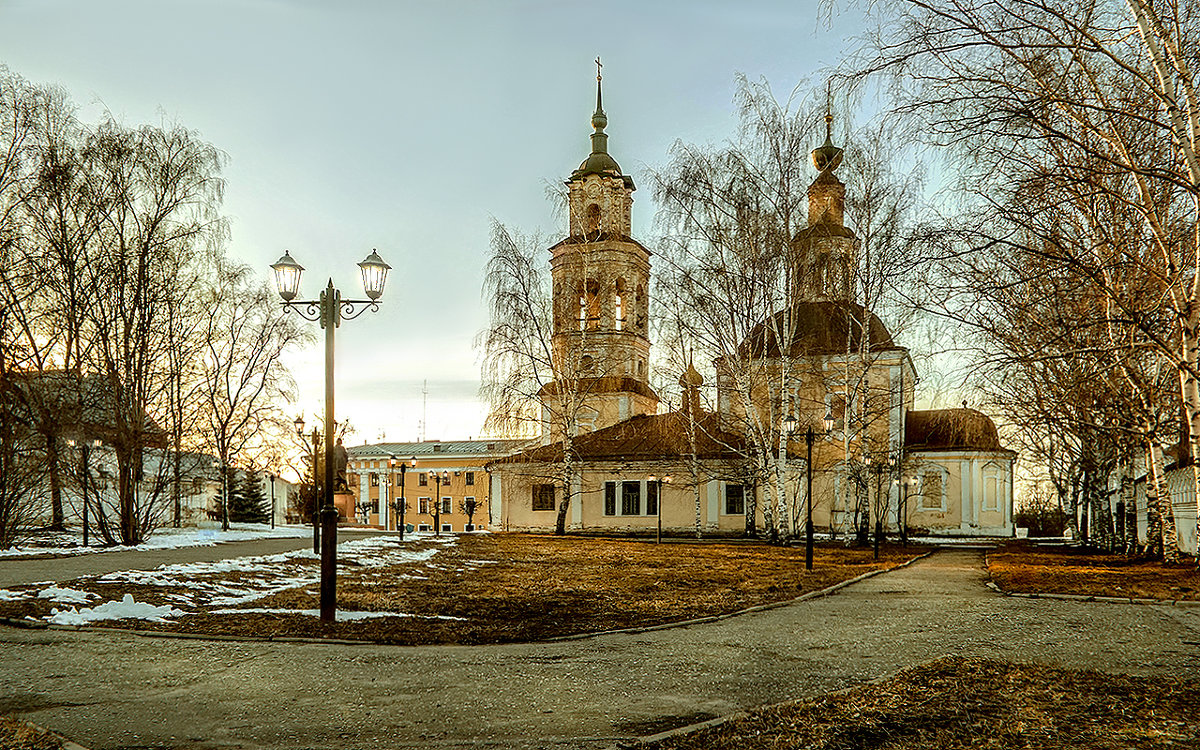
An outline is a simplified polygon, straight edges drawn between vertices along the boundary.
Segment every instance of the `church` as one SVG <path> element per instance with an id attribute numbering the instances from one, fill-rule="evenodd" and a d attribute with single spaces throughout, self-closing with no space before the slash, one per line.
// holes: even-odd
<path id="1" fill-rule="evenodd" d="M 559 375 L 541 391 L 542 435 L 522 450 L 489 463 L 491 525 L 494 530 L 613 533 L 764 534 L 776 538 L 796 537 L 809 518 L 818 531 L 863 538 L 871 532 L 957 536 L 1012 536 L 1014 454 L 1002 446 L 992 419 L 973 409 L 914 410 L 916 373 L 908 350 L 896 342 L 881 319 L 856 301 L 854 272 L 859 241 L 844 221 L 845 187 L 836 174 L 843 155 L 830 136 L 811 155 L 816 175 L 808 190 L 808 225 L 793 237 L 789 258 L 790 293 L 784 308 L 755 328 L 736 350 L 713 361 L 712 409 L 704 407 L 705 379 L 691 362 L 678 377 L 682 396 L 677 409 L 665 409 L 651 384 L 649 309 L 652 253 L 632 236 L 631 213 L 635 184 L 609 152 L 599 74 L 590 154 L 568 178 L 569 235 L 549 249 L 553 302 L 553 349 Z"/>

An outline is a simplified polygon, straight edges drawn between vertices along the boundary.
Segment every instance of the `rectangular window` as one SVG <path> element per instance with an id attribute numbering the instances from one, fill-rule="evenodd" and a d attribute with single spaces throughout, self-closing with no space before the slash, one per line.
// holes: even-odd
<path id="1" fill-rule="evenodd" d="M 370 486 L 375 487 L 379 486 L 379 478 L 377 474 L 372 473 L 370 476 Z"/>
<path id="2" fill-rule="evenodd" d="M 402 475 L 396 473 L 395 478 L 395 485 L 398 487 L 403 486 Z"/>
<path id="3" fill-rule="evenodd" d="M 983 510 L 996 511 L 1000 510 L 999 499 L 999 478 L 993 475 L 984 477 L 984 495 Z"/>
<path id="4" fill-rule="evenodd" d="M 452 498 L 448 497 L 442 497 L 441 514 L 449 514 L 453 512 L 452 507 Z"/>
<path id="5" fill-rule="evenodd" d="M 647 482 L 646 515 L 658 515 L 659 492 L 660 486 L 657 481 Z"/>
<path id="6" fill-rule="evenodd" d="M 418 476 L 418 482 L 419 486 L 428 486 L 428 477 L 425 472 L 421 472 Z"/>
<path id="7" fill-rule="evenodd" d="M 418 498 L 418 513 L 423 515 L 430 514 L 430 498 L 426 497 Z"/>
<path id="8" fill-rule="evenodd" d="M 431 530 L 431 525 L 423 523 L 417 525 L 417 531 L 422 531 L 427 532 Z"/>
<path id="9" fill-rule="evenodd" d="M 922 499 L 921 508 L 928 509 L 940 510 L 942 506 L 943 490 L 942 474 L 935 472 L 929 472 L 924 474 L 922 485 Z"/>
<path id="10" fill-rule="evenodd" d="M 617 483 L 614 481 L 606 481 L 604 489 L 604 515 L 608 516 L 612 516 L 616 515 L 616 489 Z"/>
<path id="11" fill-rule="evenodd" d="M 745 511 L 745 494 L 744 485 L 731 483 L 725 484 L 725 496 L 724 513 L 728 515 L 744 515 Z"/>
<path id="12" fill-rule="evenodd" d="M 634 481 L 626 481 L 622 483 L 622 515 L 638 515 L 641 509 L 640 486 L 640 482 Z"/>
<path id="13" fill-rule="evenodd" d="M 452 532 L 452 525 L 450 524 L 442 524 L 441 529 L 444 532 Z"/>
<path id="14" fill-rule="evenodd" d="M 467 471 L 465 474 L 465 484 L 469 486 L 474 486 L 475 472 L 471 471 Z"/>
<path id="15" fill-rule="evenodd" d="M 532 510 L 537 511 L 553 511 L 555 508 L 555 485 L 550 483 L 534 484 L 532 490 Z"/>

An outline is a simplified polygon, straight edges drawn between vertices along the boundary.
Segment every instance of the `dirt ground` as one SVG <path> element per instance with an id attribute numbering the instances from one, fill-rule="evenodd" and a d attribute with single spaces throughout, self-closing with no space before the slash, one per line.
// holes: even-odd
<path id="1" fill-rule="evenodd" d="M 1008 543 L 987 555 L 988 569 L 992 579 L 1002 590 L 1013 593 L 1064 594 L 1186 601 L 1200 601 L 1200 573 L 1195 560 L 1173 566 L 1157 561 L 1127 557 L 1123 555 L 1084 552 L 1072 547 L 1039 545 L 1031 541 L 1023 540 Z"/>
<path id="2" fill-rule="evenodd" d="M 964 748 L 1062 750 L 1114 750 L 1195 747 L 1200 737 L 1200 688 L 1177 679 L 1138 677 L 1020 665 L 991 660 L 950 657 L 901 672 L 888 680 L 842 692 L 752 712 L 749 716 L 647 746 L 659 750 L 777 750 L 788 747 L 821 750 L 868 748 L 879 750 L 946 750 Z"/>
<path id="3" fill-rule="evenodd" d="M 918 547 L 884 547 L 877 562 L 870 549 L 849 549 L 839 546 L 817 547 L 813 572 L 805 571 L 803 547 L 775 547 L 759 543 L 670 541 L 659 545 L 647 541 L 509 534 L 463 536 L 428 561 L 369 568 L 339 567 L 338 610 L 397 612 L 409 615 L 325 624 L 312 616 L 295 613 L 209 614 L 203 610 L 162 623 L 134 620 L 115 621 L 116 626 L 200 634 L 280 638 L 305 637 L 350 639 L 402 645 L 528 642 L 612 629 L 649 626 L 735 612 L 753 606 L 788 600 L 877 569 L 892 567 L 927 551 Z M 175 605 L 172 588 L 125 583 L 103 584 L 81 578 L 68 586 L 100 594 L 104 601 L 132 594 L 137 602 Z M 318 587 L 306 585 L 247 602 L 246 607 L 309 610 L 318 608 Z M 40 599 L 0 603 L 0 615 L 10 618 L 45 617 L 52 606 Z"/>

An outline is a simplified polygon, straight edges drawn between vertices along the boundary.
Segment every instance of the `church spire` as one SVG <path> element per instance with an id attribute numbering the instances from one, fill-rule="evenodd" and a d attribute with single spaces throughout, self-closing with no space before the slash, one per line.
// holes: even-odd
<path id="1" fill-rule="evenodd" d="M 591 119 L 591 124 L 594 130 L 590 137 L 591 141 L 591 152 L 589 156 L 571 176 L 572 180 L 591 174 L 621 177 L 632 187 L 632 179 L 621 174 L 620 167 L 608 152 L 608 136 L 605 132 L 608 121 L 602 105 L 602 64 L 598 56 L 595 61 L 597 66 L 596 85 L 596 107 Z"/>
<path id="2" fill-rule="evenodd" d="M 839 166 L 843 157 L 843 150 L 832 143 L 832 123 L 833 119 L 832 110 L 831 84 L 827 83 L 827 112 L 825 117 L 826 127 L 826 138 L 824 143 L 819 147 L 811 152 L 812 164 L 821 172 L 831 172 Z"/>

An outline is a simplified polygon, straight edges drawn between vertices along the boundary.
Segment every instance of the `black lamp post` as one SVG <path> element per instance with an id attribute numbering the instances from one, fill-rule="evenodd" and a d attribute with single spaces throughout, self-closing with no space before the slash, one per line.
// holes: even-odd
<path id="1" fill-rule="evenodd" d="M 318 555 L 321 551 L 320 542 L 320 494 L 318 490 L 320 483 L 318 476 L 318 450 L 320 435 L 318 428 L 314 426 L 311 432 L 313 505 L 312 519 L 313 529 L 313 552 Z M 302 416 L 298 416 L 294 422 L 296 433 L 302 440 L 305 438 L 304 433 L 305 422 Z"/>
<path id="2" fill-rule="evenodd" d="M 908 540 L 907 533 L 907 511 L 909 488 L 916 483 L 917 478 L 910 476 L 901 476 L 899 480 L 902 485 L 902 492 L 900 509 L 898 515 L 897 523 L 901 540 L 902 546 L 907 547 Z"/>
<path id="3" fill-rule="evenodd" d="M 435 536 L 440 536 L 440 526 L 441 504 L 442 502 L 440 493 L 441 491 L 440 487 L 444 484 L 449 487 L 449 472 L 444 470 L 441 474 L 434 472 L 431 473 L 435 482 L 435 491 L 433 517 L 434 515 Z"/>
<path id="4" fill-rule="evenodd" d="M 869 467 L 873 469 L 876 475 L 876 497 L 875 522 L 873 538 L 873 558 L 879 560 L 880 545 L 883 535 L 883 517 L 886 506 L 886 501 L 880 498 L 884 486 L 883 475 L 891 470 L 893 463 L 890 455 L 872 465 L 869 455 L 865 458 Z M 890 479 L 886 484 L 890 490 L 891 483 Z"/>
<path id="5" fill-rule="evenodd" d="M 659 477 L 652 475 L 648 477 L 649 483 L 655 486 L 656 490 L 655 497 L 655 510 L 657 518 L 656 539 L 656 544 L 661 544 L 662 528 L 663 482 L 670 483 L 672 478 L 668 475 Z"/>
<path id="6" fill-rule="evenodd" d="M 366 300 L 343 299 L 330 278 L 318 300 L 297 300 L 301 276 L 304 269 L 286 252 L 272 267 L 285 310 L 295 309 L 305 319 L 319 322 L 325 333 L 325 458 L 323 491 L 321 557 L 320 616 L 322 621 L 331 622 L 336 619 L 336 534 L 338 514 L 333 502 L 334 474 L 334 334 L 343 319 L 354 319 L 369 309 L 377 311 L 389 267 L 374 250 L 359 264 Z"/>
<path id="7" fill-rule="evenodd" d="M 90 451 L 93 446 L 99 449 L 101 442 L 98 438 L 92 441 L 83 440 L 78 443 L 80 449 L 83 467 L 82 486 L 83 499 L 82 514 L 82 543 L 84 547 L 89 546 L 89 515 L 88 482 L 90 475 Z M 77 443 L 75 439 L 68 439 L 67 444 L 73 448 Z"/>
<path id="8" fill-rule="evenodd" d="M 811 424 L 806 429 L 805 438 L 807 450 L 806 473 L 806 513 L 805 536 L 805 564 L 806 570 L 813 570 L 814 542 L 814 527 L 812 517 L 813 506 L 812 483 L 812 449 L 816 436 Z M 829 435 L 833 426 L 833 419 L 831 411 L 827 410 L 826 414 L 822 421 L 822 427 L 821 438 Z"/>
<path id="9" fill-rule="evenodd" d="M 268 475 L 270 480 L 271 492 L 271 528 L 275 529 L 276 502 L 275 497 L 275 483 L 276 477 L 273 472 Z"/>
<path id="10" fill-rule="evenodd" d="M 405 496 L 405 482 L 406 472 L 409 466 L 416 467 L 416 463 L 415 457 L 406 461 L 403 460 L 399 461 L 400 475 L 400 492 L 399 497 L 395 502 L 396 514 L 398 518 L 397 527 L 400 542 L 404 542 L 406 501 Z M 391 455 L 389 461 L 389 468 L 393 470 L 397 464 L 397 460 L 395 456 Z"/>

